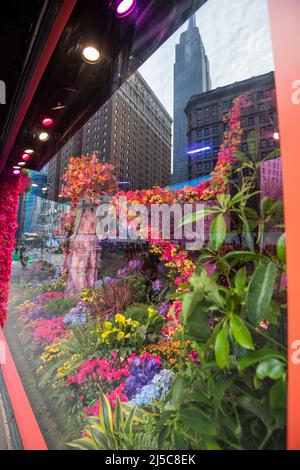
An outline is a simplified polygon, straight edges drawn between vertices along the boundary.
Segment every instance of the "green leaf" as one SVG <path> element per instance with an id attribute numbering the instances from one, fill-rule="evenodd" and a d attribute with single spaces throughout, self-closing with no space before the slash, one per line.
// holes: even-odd
<path id="1" fill-rule="evenodd" d="M 222 450 L 222 449 L 217 442 L 213 439 L 206 439 L 205 442 L 207 450 Z"/>
<path id="2" fill-rule="evenodd" d="M 252 230 L 248 219 L 244 214 L 241 218 L 243 223 L 243 229 L 242 234 L 244 239 L 246 240 L 248 248 L 253 251 L 254 249 L 254 241 L 252 233 Z"/>
<path id="3" fill-rule="evenodd" d="M 248 148 L 249 153 L 253 161 L 256 161 L 258 154 L 258 142 L 257 135 L 255 131 L 251 131 L 248 136 L 247 140 Z"/>
<path id="4" fill-rule="evenodd" d="M 219 214 L 219 215 L 215 217 L 211 224 L 210 229 L 210 240 L 211 246 L 214 251 L 218 251 L 221 247 L 225 240 L 227 231 L 226 223 L 223 214 Z"/>
<path id="5" fill-rule="evenodd" d="M 178 225 L 180 227 L 185 225 L 190 224 L 210 215 L 213 215 L 218 213 L 221 211 L 218 209 L 210 209 L 206 208 L 206 209 L 188 214 L 182 218 Z"/>
<path id="6" fill-rule="evenodd" d="M 238 369 L 240 373 L 242 372 L 249 367 L 262 361 L 271 358 L 275 358 L 283 360 L 285 363 L 285 356 L 282 354 L 274 350 L 266 349 L 261 349 L 263 350 L 256 351 L 252 353 L 250 353 L 245 357 L 239 361 L 238 365 Z"/>
<path id="7" fill-rule="evenodd" d="M 277 255 L 279 260 L 283 263 L 287 262 L 286 261 L 286 235 L 284 232 L 280 237 L 277 243 Z"/>
<path id="8" fill-rule="evenodd" d="M 254 349 L 254 346 L 252 338 L 250 333 L 243 320 L 237 315 L 231 315 L 230 320 L 230 327 L 232 335 L 236 342 L 243 347 L 247 349 Z"/>
<path id="9" fill-rule="evenodd" d="M 237 151 L 233 153 L 233 157 L 240 161 L 240 162 L 244 162 L 248 160 L 246 154 L 240 151 Z"/>
<path id="10" fill-rule="evenodd" d="M 287 396 L 287 386 L 285 380 L 281 379 L 276 382 L 272 387 L 270 391 L 269 398 L 269 402 L 271 407 L 273 411 L 273 414 L 276 420 L 279 425 L 286 425 L 286 418 Z"/>
<path id="11" fill-rule="evenodd" d="M 199 409 L 195 407 L 191 407 L 189 408 L 180 410 L 179 417 L 183 424 L 198 434 L 207 436 L 216 437 L 218 433 L 215 425 L 213 421 L 203 412 Z"/>
<path id="12" fill-rule="evenodd" d="M 172 398 L 175 404 L 176 403 L 180 403 L 182 401 L 183 395 L 184 397 L 186 393 L 185 386 L 185 380 L 183 379 L 184 378 L 180 376 L 176 378 L 172 388 Z"/>
<path id="13" fill-rule="evenodd" d="M 249 319 L 254 325 L 258 325 L 259 323 L 264 317 L 272 299 L 276 279 L 277 271 L 276 265 L 272 262 L 260 264 L 256 269 L 251 279 L 248 291 L 247 301 L 248 315 Z"/>
<path id="14" fill-rule="evenodd" d="M 229 367 L 229 351 L 230 351 L 228 339 L 224 329 L 222 328 L 220 332 L 218 334 L 216 338 L 215 345 L 215 354 L 217 365 L 221 368 Z"/>
<path id="15" fill-rule="evenodd" d="M 264 361 L 259 364 L 256 370 L 256 375 L 259 379 L 263 379 L 267 377 L 276 380 L 280 379 L 285 371 L 285 364 L 284 364 L 279 360 L 275 358 L 271 358 L 269 359 Z"/>
<path id="16" fill-rule="evenodd" d="M 245 291 L 245 289 L 247 278 L 247 274 L 245 266 L 236 273 L 234 280 L 235 288 L 240 297 L 242 297 Z"/>
<path id="17" fill-rule="evenodd" d="M 278 148 L 274 150 L 265 156 L 263 160 L 265 161 L 271 159 L 278 157 L 281 155 L 280 148 Z"/>

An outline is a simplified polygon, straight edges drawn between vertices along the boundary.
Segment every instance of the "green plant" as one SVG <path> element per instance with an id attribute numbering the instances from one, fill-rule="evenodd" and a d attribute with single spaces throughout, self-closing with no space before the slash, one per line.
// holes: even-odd
<path id="1" fill-rule="evenodd" d="M 263 161 L 257 161 L 257 138 L 251 133 L 248 140 L 250 157 L 240 153 L 236 155 L 242 163 L 236 170 L 231 183 L 235 193 L 218 195 L 215 205 L 193 216 L 192 220 L 210 215 L 214 217 L 210 227 L 210 238 L 208 246 L 204 247 L 198 261 L 198 268 L 190 280 L 189 292 L 176 294 L 184 302 L 181 316 L 182 328 L 178 335 L 190 344 L 187 353 L 191 348 L 199 354 L 197 364 L 190 363 L 184 374 L 177 376 L 163 410 L 157 421 L 156 431 L 159 435 L 160 449 L 169 441 L 175 449 L 272 449 L 285 448 L 286 405 L 286 290 L 282 287 L 285 270 L 285 235 L 275 232 L 273 239 L 277 239 L 276 249 L 266 243 L 266 232 L 271 226 L 282 227 L 282 202 L 263 198 L 260 204 L 255 201 L 259 193 L 256 189 L 257 175 Z M 237 251 L 224 244 L 228 235 L 228 219 L 234 233 L 240 237 L 241 243 Z M 215 274 L 209 276 L 204 268 L 206 263 L 214 263 L 217 269 Z M 192 221 L 188 216 L 182 224 Z"/>
<path id="2" fill-rule="evenodd" d="M 45 310 L 50 313 L 54 314 L 58 316 L 62 316 L 69 312 L 71 308 L 75 307 L 78 301 L 78 299 L 74 298 L 58 298 L 50 301 L 45 305 Z"/>
<path id="3" fill-rule="evenodd" d="M 139 272 L 135 272 L 129 276 L 127 277 L 128 281 L 133 293 L 132 300 L 132 302 L 137 303 L 141 303 L 146 302 L 149 300 L 150 290 L 150 280 L 149 276 L 146 275 Z"/>
<path id="4" fill-rule="evenodd" d="M 134 434 L 139 433 L 143 427 L 144 419 L 147 413 L 145 411 L 121 402 L 117 398 L 116 408 L 114 412 L 106 396 L 103 392 L 99 401 L 99 416 L 90 418 L 87 425 L 83 431 L 83 437 L 67 444 L 69 446 L 81 450 L 123 450 L 128 446 L 124 446 L 124 441 L 132 438 Z"/>
<path id="5" fill-rule="evenodd" d="M 161 331 L 165 320 L 164 320 L 163 316 L 159 314 L 157 310 L 145 304 L 136 304 L 128 307 L 124 314 L 126 318 L 131 318 L 137 321 L 145 327 L 145 337 L 146 342 L 151 343 L 155 343 L 161 336 Z"/>

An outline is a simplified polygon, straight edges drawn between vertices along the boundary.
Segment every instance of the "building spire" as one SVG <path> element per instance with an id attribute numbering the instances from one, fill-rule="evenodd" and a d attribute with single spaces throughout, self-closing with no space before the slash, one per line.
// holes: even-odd
<path id="1" fill-rule="evenodd" d="M 188 25 L 188 29 L 192 29 L 192 28 L 196 27 L 196 15 L 194 14 L 190 17 Z"/>

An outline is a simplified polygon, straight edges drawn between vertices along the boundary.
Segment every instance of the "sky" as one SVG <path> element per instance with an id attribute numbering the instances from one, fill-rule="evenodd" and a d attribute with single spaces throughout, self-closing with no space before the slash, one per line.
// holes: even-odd
<path id="1" fill-rule="evenodd" d="M 273 57 L 267 5 L 267 0 L 209 0 L 196 13 L 197 23 L 209 61 L 213 89 L 231 83 L 269 72 L 274 69 Z M 181 32 L 187 30 L 187 22 L 157 50 L 142 66 L 139 70 L 145 79 L 168 111 L 171 116 L 173 115 L 173 65 L 175 61 L 175 46 L 179 41 Z"/>

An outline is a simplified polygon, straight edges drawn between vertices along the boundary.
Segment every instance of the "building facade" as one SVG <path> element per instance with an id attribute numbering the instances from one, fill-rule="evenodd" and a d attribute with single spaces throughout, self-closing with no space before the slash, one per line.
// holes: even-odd
<path id="1" fill-rule="evenodd" d="M 228 130 L 228 125 L 223 122 L 224 115 L 228 112 L 235 97 L 245 93 L 249 94 L 250 103 L 248 107 L 242 109 L 241 125 L 244 130 L 241 143 L 241 151 L 247 153 L 248 149 L 247 138 L 250 132 L 255 131 L 258 137 L 259 149 L 259 158 L 262 158 L 279 146 L 278 141 L 274 139 L 274 133 L 278 131 L 277 110 L 275 92 L 274 74 L 272 72 L 238 82 L 191 97 L 185 111 L 188 122 L 188 131 L 187 136 L 190 150 L 195 150 L 207 147 L 212 149 L 190 155 L 187 160 L 187 170 L 189 179 L 207 175 L 212 172 L 216 163 L 224 132 Z"/>
<path id="2" fill-rule="evenodd" d="M 137 72 L 114 94 L 106 104 L 102 106 L 74 137 L 65 145 L 49 164 L 48 178 L 50 199 L 57 200 L 61 185 L 61 178 L 71 156 L 89 155 L 96 154 L 102 162 L 109 162 L 116 165 L 116 175 L 122 189 L 138 189 L 149 188 L 155 185 L 166 186 L 170 183 L 171 169 L 172 119 L 141 75 Z"/>
<path id="3" fill-rule="evenodd" d="M 188 30 L 181 34 L 180 41 L 176 46 L 176 60 L 174 66 L 174 111 L 173 166 L 173 175 L 172 179 L 173 183 L 178 183 L 184 181 L 187 177 L 187 148 L 188 144 L 187 135 L 187 131 L 188 125 L 185 113 L 185 109 L 188 102 L 193 95 L 205 92 L 211 89 L 211 84 L 208 59 L 206 55 L 205 50 L 196 22 L 195 15 L 189 21 Z"/>

